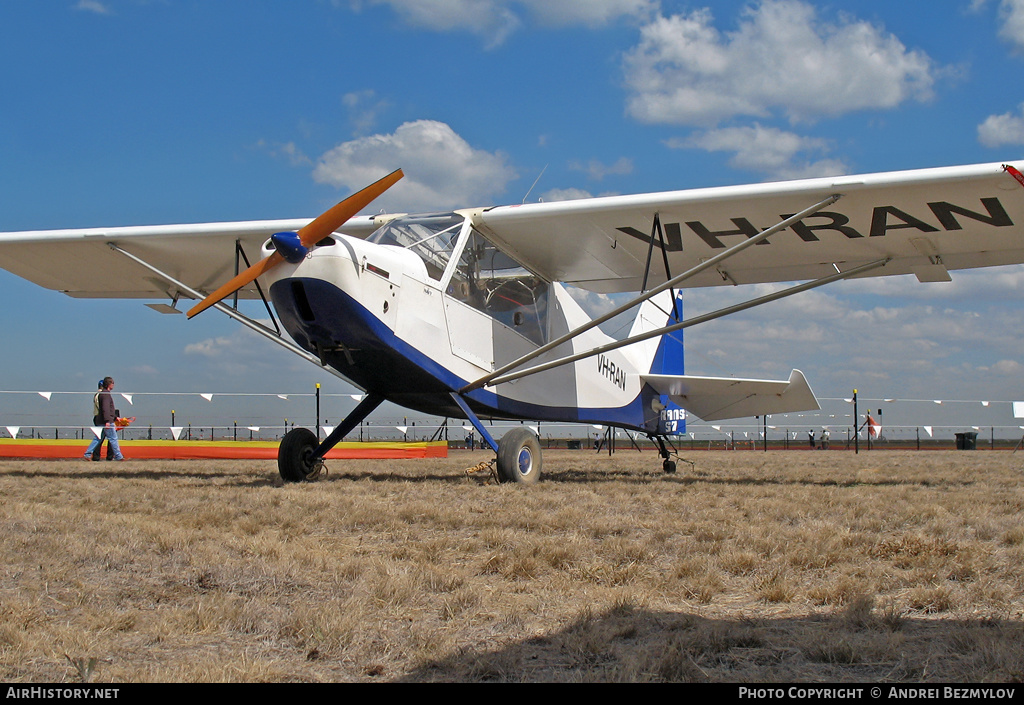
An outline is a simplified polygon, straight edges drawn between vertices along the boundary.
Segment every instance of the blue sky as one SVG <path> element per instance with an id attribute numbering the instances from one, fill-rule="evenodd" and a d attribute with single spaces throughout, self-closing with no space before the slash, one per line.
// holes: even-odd
<path id="1" fill-rule="evenodd" d="M 424 210 L 556 199 L 1020 159 L 1024 156 L 1024 0 L 975 0 L 878 2 L 603 0 L 219 0 L 10 0 L 0 3 L 2 94 L 0 101 L 0 230 L 12 230 L 313 216 L 357 188 L 401 165 L 409 176 L 375 205 L 393 210 Z M 695 374 L 785 377 L 793 366 L 804 370 L 819 397 L 845 397 L 857 386 L 862 397 L 1006 402 L 1024 398 L 1024 323 L 1019 315 L 1024 269 L 1017 267 L 954 274 L 952 285 L 923 285 L 902 278 L 839 284 L 687 332 L 688 369 Z M 89 391 L 102 375 L 113 374 L 124 392 L 311 392 L 317 380 L 332 394 L 348 388 L 214 312 L 191 321 L 156 314 L 137 302 L 71 300 L 0 271 L 2 322 L 0 391 Z M 936 405 L 924 402 L 891 407 L 889 423 L 1016 426 L 1007 404 Z M 175 400 L 198 425 L 233 415 L 245 423 L 309 416 L 310 403 Z M 78 414 L 82 399 L 0 394 L 2 423 L 53 423 L 54 416 Z M 719 290 L 688 295 L 689 314 L 717 307 L 736 293 Z M 168 424 L 168 397 L 137 401 L 134 412 Z M 351 400 L 338 397 L 328 415 L 347 412 Z"/>

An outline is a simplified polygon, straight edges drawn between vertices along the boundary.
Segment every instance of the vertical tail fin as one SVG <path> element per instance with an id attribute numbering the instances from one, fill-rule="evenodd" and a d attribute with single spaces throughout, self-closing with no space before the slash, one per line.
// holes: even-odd
<path id="1" fill-rule="evenodd" d="M 634 336 L 645 332 L 672 325 L 683 320 L 682 313 L 683 307 L 681 290 L 673 300 L 671 292 L 665 291 L 642 303 L 629 336 Z M 661 374 L 680 375 L 684 374 L 683 331 L 679 330 L 662 336 L 652 341 L 652 345 L 647 350 L 649 357 L 649 367 L 645 366 L 649 374 Z"/>
<path id="2" fill-rule="evenodd" d="M 677 292 L 674 300 L 671 292 L 665 291 L 642 304 L 634 324 L 632 335 L 672 325 L 683 320 L 682 291 Z M 684 375 L 685 369 L 683 330 L 665 334 L 656 339 L 657 345 L 650 362 L 649 374 L 664 375 Z M 660 401 L 663 408 L 660 414 L 657 433 L 665 435 L 686 433 L 685 411 L 672 401 L 668 395 L 661 395 Z"/>

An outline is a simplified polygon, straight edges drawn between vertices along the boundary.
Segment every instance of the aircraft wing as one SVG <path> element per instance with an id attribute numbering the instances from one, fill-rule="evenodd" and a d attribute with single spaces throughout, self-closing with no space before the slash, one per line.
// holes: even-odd
<path id="1" fill-rule="evenodd" d="M 169 298 L 176 295 L 169 284 L 132 260 L 111 251 L 107 243 L 114 243 L 194 289 L 202 292 L 211 291 L 235 275 L 236 241 L 240 245 L 251 263 L 261 258 L 261 245 L 272 233 L 298 230 L 312 219 L 295 219 L 179 225 L 141 226 L 0 233 L 0 267 L 42 286 L 81 298 Z M 349 219 L 342 231 L 364 238 L 376 228 L 372 216 Z M 255 286 L 250 285 L 238 293 L 244 298 L 257 297 Z M 247 267 L 243 259 L 239 269 Z"/>
<path id="2" fill-rule="evenodd" d="M 642 375 L 641 379 L 652 386 L 658 393 L 668 395 L 677 405 L 705 421 L 710 421 L 820 409 L 819 405 L 802 372 L 793 370 L 788 381 L 780 381 L 676 375 Z"/>
<path id="3" fill-rule="evenodd" d="M 952 269 L 1024 263 L 1024 176 L 999 164 L 980 165 L 613 197 L 492 208 L 473 215 L 479 229 L 543 277 L 606 293 L 640 290 L 656 215 L 660 218 L 669 264 L 673 277 L 837 193 L 841 198 L 835 203 L 684 282 L 682 288 L 815 279 L 888 257 L 889 264 L 864 276 L 916 274 L 921 281 L 944 281 Z M 660 240 L 656 238 L 648 287 L 665 282 Z"/>

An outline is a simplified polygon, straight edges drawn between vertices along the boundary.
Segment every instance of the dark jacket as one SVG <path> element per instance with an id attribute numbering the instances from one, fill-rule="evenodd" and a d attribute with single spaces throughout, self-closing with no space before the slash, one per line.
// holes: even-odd
<path id="1" fill-rule="evenodd" d="M 97 419 L 97 425 L 114 424 L 116 421 L 116 412 L 113 400 L 109 392 L 105 390 L 99 393 L 99 415 Z"/>

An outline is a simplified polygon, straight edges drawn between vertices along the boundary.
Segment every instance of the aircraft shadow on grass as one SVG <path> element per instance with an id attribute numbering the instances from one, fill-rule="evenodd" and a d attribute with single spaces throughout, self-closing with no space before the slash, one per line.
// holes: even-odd
<path id="1" fill-rule="evenodd" d="M 637 681 L 774 683 L 916 683 L 934 681 L 970 683 L 1019 683 L 1024 676 L 1024 625 L 1020 621 L 945 619 L 898 615 L 871 608 L 870 603 L 861 602 L 833 614 L 778 618 L 707 618 L 688 613 L 655 612 L 627 606 L 592 615 L 587 609 L 573 622 L 560 631 L 507 644 L 498 648 L 467 648 L 450 657 L 431 662 L 397 680 L 414 682 L 431 681 L 571 681 Z"/>

